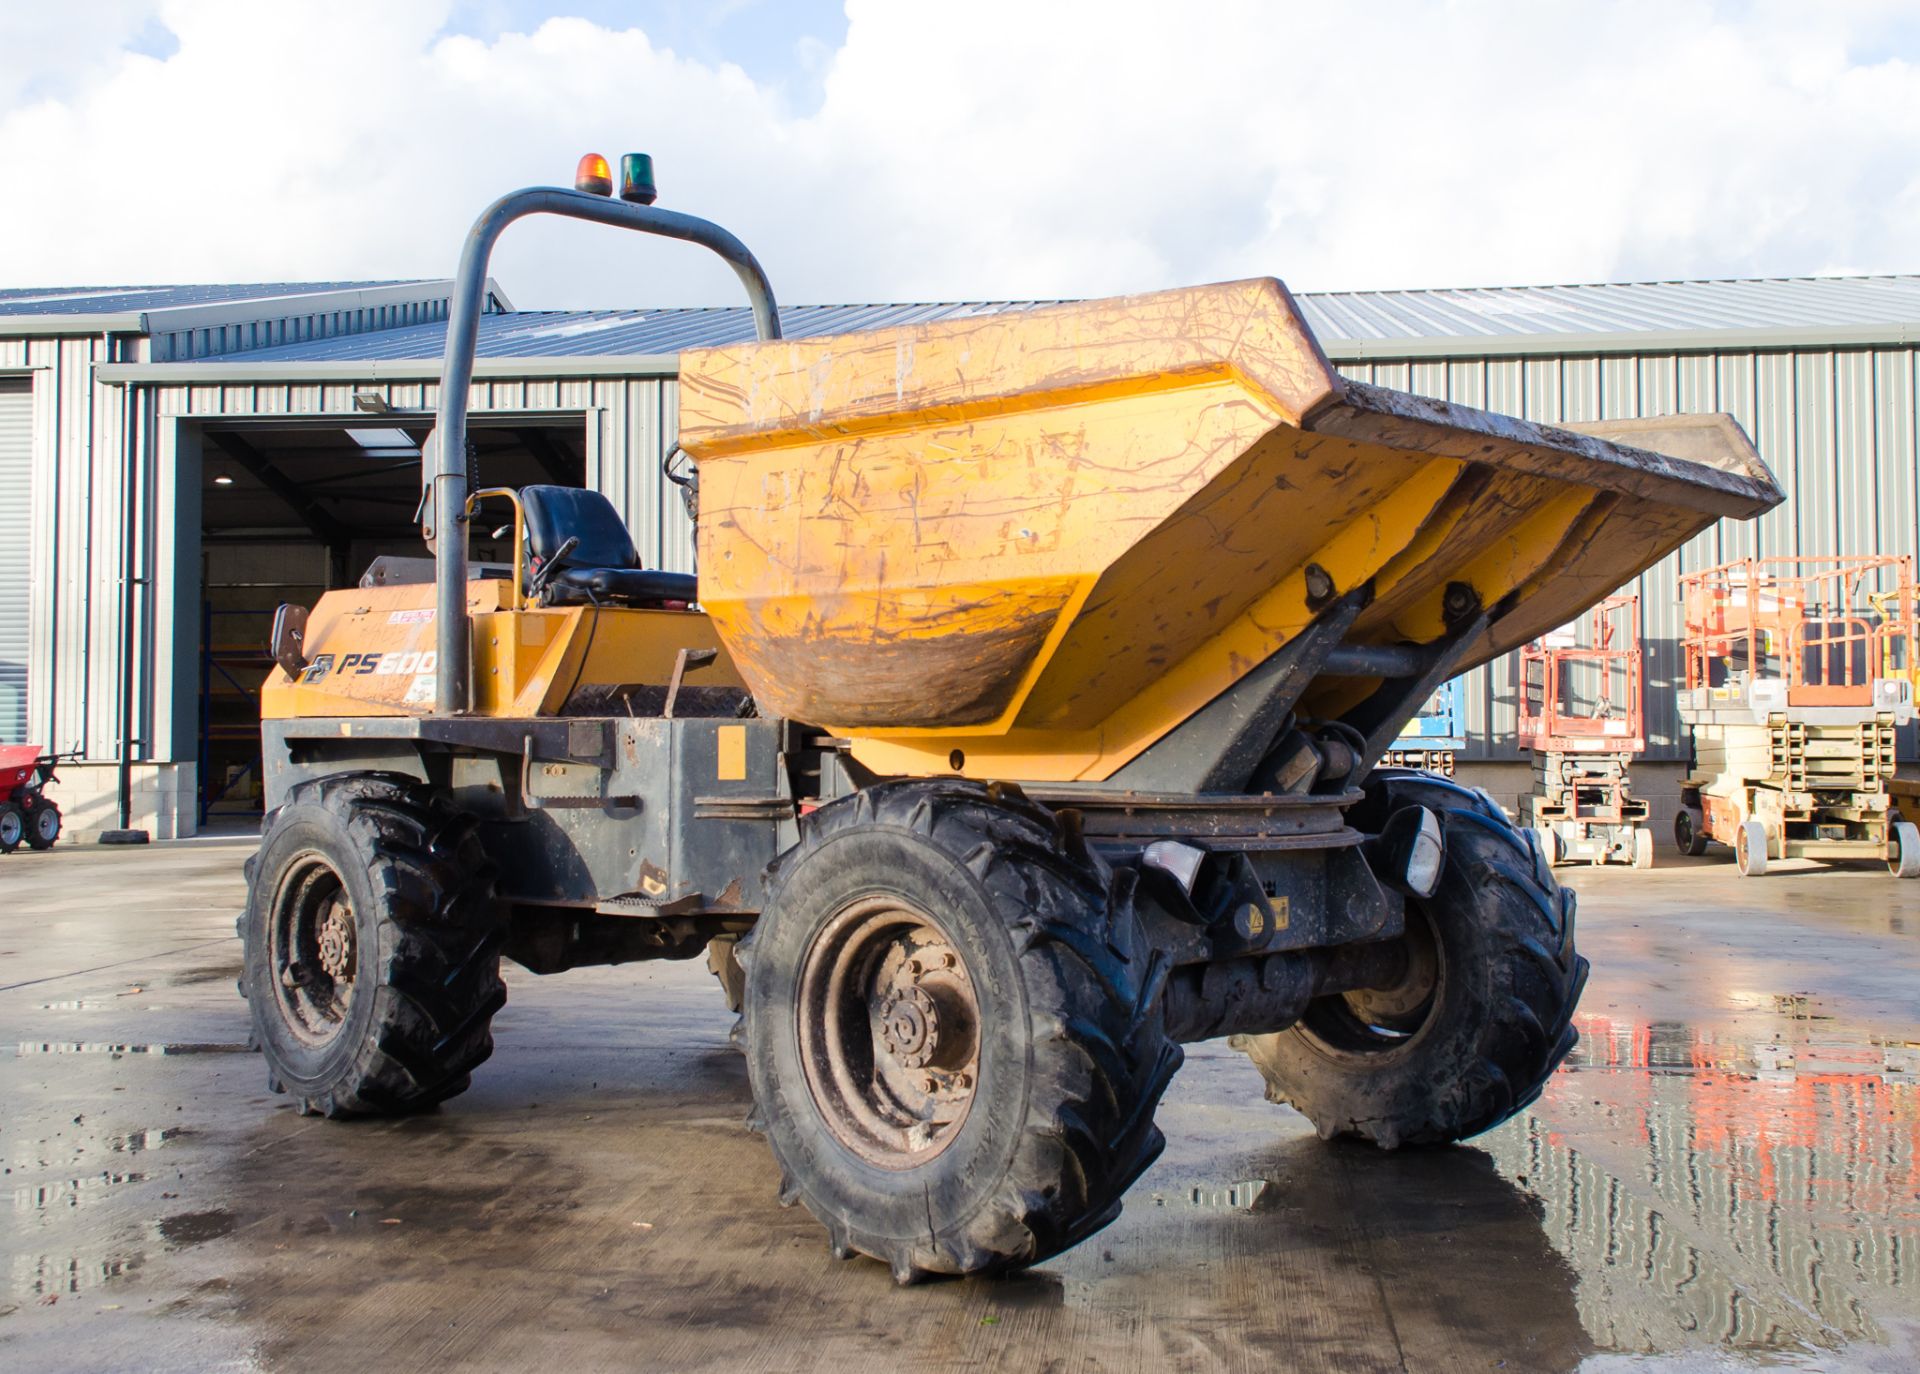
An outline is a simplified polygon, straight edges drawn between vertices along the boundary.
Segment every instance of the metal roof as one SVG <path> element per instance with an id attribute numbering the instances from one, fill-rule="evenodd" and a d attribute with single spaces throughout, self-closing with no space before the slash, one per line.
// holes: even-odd
<path id="1" fill-rule="evenodd" d="M 106 315 L 196 305 L 276 298 L 372 288 L 420 284 L 425 278 L 377 281 L 289 282 L 155 286 L 113 286 L 0 289 L 0 316 L 29 315 Z"/>
<path id="2" fill-rule="evenodd" d="M 534 358 L 580 356 L 670 356 L 684 349 L 752 340 L 755 336 L 751 310 L 745 306 L 646 310 L 519 312 L 482 316 L 478 341 L 479 358 Z M 780 311 L 783 333 L 791 337 L 860 331 L 937 320 L 996 314 L 1054 302 L 974 302 L 966 303 L 874 304 L 783 306 Z M 311 341 L 247 352 L 248 363 L 439 359 L 444 351 L 446 324 L 434 321 L 413 327 Z"/>
<path id="3" fill-rule="evenodd" d="M 1306 293 L 1300 300 L 1315 331 L 1325 340 L 1462 339 L 1534 335 L 1582 335 L 1915 324 L 1920 321 L 1920 275 L 1709 280 L 1585 285 L 1324 293 Z"/>
<path id="4" fill-rule="evenodd" d="M 1832 347 L 1920 341 L 1920 274 L 1300 294 L 1297 299 L 1322 346 L 1335 361 L 1446 356 L 1705 351 L 1719 348 Z M 482 317 L 477 355 L 490 374 L 505 375 L 517 360 L 546 375 L 569 371 L 569 359 L 583 360 L 580 370 L 672 372 L 674 355 L 684 349 L 750 340 L 754 336 L 750 309 L 731 307 L 497 313 Z M 289 370 L 311 370 L 320 375 L 419 373 L 444 353 L 445 323 L 436 321 L 245 350 L 209 367 L 259 377 Z M 1029 309 L 1057 301 L 1001 301 L 784 306 L 780 318 L 789 337 L 845 332 Z M 197 364 L 115 365 L 102 377 L 129 381 L 143 368 Z"/>

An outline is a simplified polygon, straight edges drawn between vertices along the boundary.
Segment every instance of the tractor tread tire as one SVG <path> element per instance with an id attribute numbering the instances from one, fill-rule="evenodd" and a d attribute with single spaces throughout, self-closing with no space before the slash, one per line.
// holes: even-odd
<path id="1" fill-rule="evenodd" d="M 332 1118 L 402 1114 L 429 1108 L 467 1089 L 471 1073 L 492 1054 L 491 1019 L 507 1000 L 498 965 L 505 932 L 492 899 L 494 870 L 469 818 L 452 810 L 444 798 L 410 778 L 355 773 L 299 785 L 267 820 L 260 848 L 247 862 L 248 905 L 239 923 L 246 951 L 244 981 L 256 1040 L 268 1054 L 270 1088 L 299 1097 L 301 1113 Z M 269 1017 L 278 1016 L 278 998 L 260 979 L 273 974 L 254 940 L 265 932 L 271 886 L 262 887 L 261 862 L 282 826 L 315 821 L 335 831 L 345 851 L 338 858 L 362 865 L 377 909 L 370 915 L 376 943 L 368 950 L 368 920 L 360 919 L 360 979 L 370 980 L 354 997 L 372 996 L 371 1015 L 341 1030 L 358 1041 L 316 1078 L 304 1078 L 281 1061 Z"/>
<path id="2" fill-rule="evenodd" d="M 1264 1074 L 1269 1100 L 1294 1106 L 1312 1121 L 1322 1138 L 1358 1137 L 1384 1148 L 1451 1143 L 1491 1129 L 1531 1104 L 1579 1039 L 1571 1020 L 1588 977 L 1588 962 L 1575 951 L 1575 896 L 1556 883 L 1536 835 L 1513 824 L 1489 794 L 1430 775 L 1381 770 L 1367 784 L 1376 820 L 1405 805 L 1424 805 L 1439 817 L 1447 849 L 1442 878 L 1427 906 L 1454 973 L 1428 1023 L 1399 1048 L 1380 1054 L 1334 1053 L 1304 1024 L 1277 1034 L 1234 1038 Z"/>
<path id="3" fill-rule="evenodd" d="M 749 1125 L 768 1134 L 782 1175 L 782 1202 L 802 1201 L 826 1228 L 832 1254 L 865 1254 L 886 1263 L 901 1284 L 934 1274 L 1002 1272 L 1038 1263 L 1080 1242 L 1119 1215 L 1122 1196 L 1165 1148 L 1153 1112 L 1184 1054 L 1167 1036 L 1159 1001 L 1168 968 L 1164 954 L 1151 948 L 1133 906 L 1134 871 L 1110 867 L 1080 841 L 1075 820 L 1030 802 L 1015 789 L 944 780 L 882 783 L 814 813 L 804 821 L 800 842 L 773 865 L 766 913 L 736 949 L 748 977 L 744 1032 L 756 1104 Z M 834 858 L 808 863 L 848 835 L 890 832 L 893 843 L 923 849 L 963 871 L 1010 938 L 1027 1007 L 1028 1065 L 1025 1117 L 998 1174 L 972 1208 L 943 1216 L 929 1192 L 925 1222 L 914 1235 L 887 1234 L 832 1201 L 816 1176 L 820 1151 L 791 1149 L 792 1130 L 825 1136 L 805 1084 L 772 1083 L 767 1039 L 780 1030 L 764 991 L 767 979 L 795 977 L 795 969 L 767 967 L 783 902 L 794 885 L 817 883 Z"/>

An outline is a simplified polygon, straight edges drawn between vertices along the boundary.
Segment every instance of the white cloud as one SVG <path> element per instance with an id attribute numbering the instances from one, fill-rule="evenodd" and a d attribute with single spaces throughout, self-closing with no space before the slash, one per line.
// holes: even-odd
<path id="1" fill-rule="evenodd" d="M 443 36 L 450 0 L 328 0 L 324 4 L 164 0 L 107 7 L 91 30 L 45 20 L 37 37 L 0 30 L 0 280 L 13 284 L 435 274 L 450 272 L 466 222 L 494 193 L 531 181 L 565 181 L 580 150 L 654 152 L 666 204 L 721 219 L 755 246 L 787 301 L 1082 295 L 1270 272 L 1313 289 L 1920 268 L 1920 32 L 1899 4 L 1560 3 L 1382 0 L 1367 5 L 976 2 L 948 7 L 850 0 L 846 44 L 827 56 L 804 44 L 794 63 L 818 74 L 821 103 L 805 113 L 736 67 L 680 57 L 641 34 L 563 18 L 490 40 Z M 510 233 L 495 269 L 520 305 L 642 305 L 735 300 L 729 275 L 677 246 L 629 244 L 587 226 L 544 225 Z M 126 50 L 157 18 L 179 43 L 164 61 Z"/>

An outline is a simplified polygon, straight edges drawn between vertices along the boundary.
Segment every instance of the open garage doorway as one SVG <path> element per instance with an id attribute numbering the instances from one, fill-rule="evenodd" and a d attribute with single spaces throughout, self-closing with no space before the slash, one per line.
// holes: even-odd
<path id="1" fill-rule="evenodd" d="M 201 566 L 198 650 L 199 824 L 202 828 L 258 818 L 262 804 L 258 695 L 273 663 L 265 648 L 275 609 L 286 602 L 311 606 L 325 590 L 354 586 L 373 559 L 382 555 L 425 556 L 414 516 L 419 503 L 422 444 L 430 427 L 427 416 L 368 415 L 363 422 L 230 421 L 210 423 L 201 430 Z M 470 419 L 476 471 L 482 486 L 585 485 L 585 418 L 576 415 Z M 511 557 L 510 540 L 475 527 L 474 558 L 496 561 Z"/>

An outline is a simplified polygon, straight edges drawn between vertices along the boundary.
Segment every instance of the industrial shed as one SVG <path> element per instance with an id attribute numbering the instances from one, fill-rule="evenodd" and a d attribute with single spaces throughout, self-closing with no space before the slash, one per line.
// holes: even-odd
<path id="1" fill-rule="evenodd" d="M 0 739 L 31 738 L 83 755 L 61 773 L 76 830 L 116 825 L 124 791 L 130 822 L 165 838 L 252 806 L 253 690 L 267 669 L 261 645 L 273 605 L 352 580 L 373 554 L 419 547 L 411 530 L 420 443 L 432 421 L 448 283 L 408 282 L 0 294 Z M 1747 428 L 1788 492 L 1789 502 L 1751 529 L 1714 529 L 1641 580 L 1648 639 L 1652 758 L 1666 765 L 1636 775 L 1655 801 L 1671 790 L 1687 748 L 1673 711 L 1677 572 L 1745 555 L 1916 551 L 1915 352 L 1920 342 L 1920 277 L 1860 277 L 1304 295 L 1301 302 L 1333 362 L 1353 377 L 1551 423 L 1727 409 Z M 472 415 L 483 483 L 581 482 L 605 491 L 626 516 L 643 555 L 660 567 L 690 567 L 690 531 L 660 468 L 676 430 L 675 363 L 680 349 L 752 337 L 746 308 L 516 313 L 496 289 L 482 327 Z M 1528 782 L 1514 742 L 1513 668 L 1502 661 L 1471 675 L 1469 770 L 1510 801 Z M 1032 307 L 1002 302 L 788 307 L 781 314 L 789 336 L 867 329 Z"/>

